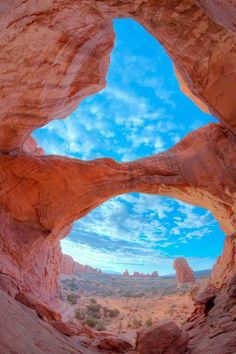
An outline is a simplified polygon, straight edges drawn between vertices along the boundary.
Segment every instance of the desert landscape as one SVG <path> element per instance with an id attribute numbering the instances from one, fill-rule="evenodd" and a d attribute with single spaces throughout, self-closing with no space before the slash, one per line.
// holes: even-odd
<path id="1" fill-rule="evenodd" d="M 190 294 L 193 284 L 188 283 L 178 288 L 175 275 L 168 277 L 161 277 L 154 279 L 143 277 L 131 277 L 127 278 L 122 275 L 98 274 L 93 273 L 81 274 L 78 273 L 72 276 L 66 275 L 61 275 L 61 296 L 63 300 L 63 305 L 61 309 L 62 319 L 67 322 L 73 321 L 76 324 L 86 324 L 97 330 L 103 330 L 127 335 L 134 343 L 136 336 L 136 331 L 143 326 L 147 326 L 151 327 L 156 321 L 167 318 L 174 320 L 180 325 L 184 325 L 194 309 L 194 304 Z M 196 284 L 207 281 L 209 276 L 210 271 L 205 271 L 196 276 Z"/>
<path id="2" fill-rule="evenodd" d="M 0 354 L 116 354 L 236 354 L 236 78 L 236 4 L 234 0 L 50 0 L 7 0 L 0 3 L 0 221 Z M 141 25 L 157 41 L 163 46 L 171 61 L 181 90 L 198 108 L 214 117 L 206 124 L 194 124 L 194 119 L 189 112 L 176 111 L 176 121 L 182 122 L 183 114 L 187 115 L 188 134 L 174 135 L 167 145 L 159 139 L 152 126 L 145 130 L 139 122 L 154 119 L 145 101 L 131 99 L 116 89 L 120 101 L 128 101 L 140 108 L 139 115 L 113 116 L 121 108 L 115 106 L 109 120 L 117 120 L 120 125 L 132 120 L 133 131 L 122 138 L 132 150 L 138 142 L 141 131 L 150 136 L 144 140 L 145 149 L 155 137 L 153 152 L 133 156 L 131 151 L 120 159 L 97 150 L 93 157 L 61 153 L 64 143 L 62 138 L 58 139 L 59 149 L 48 155 L 32 134 L 40 128 L 43 137 L 47 123 L 67 118 L 86 97 L 91 97 L 105 88 L 111 55 L 115 42 L 114 19 L 129 19 Z M 107 275 L 86 260 L 87 266 L 62 254 L 61 243 L 70 233 L 75 222 L 80 220 L 111 199 L 129 193 L 159 195 L 208 210 L 218 223 L 224 235 L 224 246 L 212 269 L 202 274 L 194 273 L 185 259 L 176 251 L 172 255 L 176 277 L 159 277 L 157 269 L 148 275 L 137 272 L 132 275 L 124 269 L 124 275 Z M 113 247 L 116 251 L 122 243 L 128 249 L 127 243 L 129 238 L 137 256 L 145 256 L 147 251 L 144 245 L 153 241 L 142 234 L 142 244 L 133 241 L 132 235 L 124 231 Z M 79 115 L 78 120 L 88 127 L 81 132 L 88 139 L 92 132 L 105 129 L 101 119 Z M 155 110 L 162 118 L 162 129 L 167 130 L 168 123 L 173 114 L 164 114 L 157 99 Z M 160 202 L 152 215 L 153 219 L 159 217 L 158 229 L 163 231 L 163 208 Z M 122 225 L 128 218 L 125 211 L 107 221 Z M 105 146 L 105 140 L 101 138 L 90 141 L 90 145 Z M 101 229 L 108 215 L 105 211 L 96 226 Z M 165 91 L 162 98 L 174 108 L 175 104 Z M 152 227 L 153 223 L 144 218 L 141 230 Z M 160 77 L 146 85 L 154 84 L 157 92 L 161 81 Z M 123 70 L 130 65 L 121 57 L 119 64 Z M 72 126 L 68 131 L 73 138 L 79 133 Z M 202 229 L 200 225 L 195 236 L 200 240 Z M 90 112 L 100 114 L 99 108 L 92 107 Z M 93 233 L 94 244 L 102 241 Z M 165 70 L 161 59 L 159 65 L 165 76 Z M 108 241 L 107 259 L 112 249 Z M 124 82 L 130 75 L 129 69 L 124 76 Z M 65 128 L 60 128 L 61 137 L 65 135 Z M 157 241 L 166 241 L 167 233 Z M 108 134 L 112 138 L 114 132 L 109 128 Z M 80 151 L 82 143 L 74 149 Z M 151 65 L 143 61 L 143 67 Z M 104 118 L 108 112 L 105 106 Z M 112 143 L 106 150 L 112 150 Z M 145 41 L 144 52 L 148 49 Z"/>

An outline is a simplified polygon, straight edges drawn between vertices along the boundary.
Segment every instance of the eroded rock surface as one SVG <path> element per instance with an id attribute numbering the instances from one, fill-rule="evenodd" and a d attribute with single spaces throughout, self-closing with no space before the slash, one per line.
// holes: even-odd
<path id="1" fill-rule="evenodd" d="M 46 156 L 22 155 L 16 156 L 0 155 L 0 181 L 1 185 L 0 206 L 0 241 L 2 245 L 0 252 L 1 257 L 0 272 L 12 278 L 16 282 L 17 291 L 28 292 L 47 303 L 54 301 L 58 291 L 57 279 L 60 272 L 60 253 L 59 240 L 66 236 L 71 227 L 71 223 L 85 215 L 91 210 L 103 202 L 116 195 L 132 191 L 164 195 L 168 195 L 190 203 L 208 208 L 220 223 L 226 234 L 230 235 L 234 232 L 235 215 L 235 190 L 236 170 L 235 166 L 236 139 L 230 130 L 217 124 L 210 124 L 190 134 L 170 150 L 150 157 L 127 163 L 118 163 L 110 159 L 99 159 L 89 162 L 55 156 Z M 234 270 L 234 264 L 229 273 L 225 271 L 224 283 Z M 221 278 L 219 277 L 217 286 L 221 286 Z M 215 277 L 212 281 L 217 282 Z"/>
<path id="2" fill-rule="evenodd" d="M 59 300 L 58 278 L 60 271 L 60 252 L 59 241 L 67 235 L 73 222 L 113 196 L 129 192 L 139 192 L 166 195 L 207 208 L 212 212 L 227 235 L 225 249 L 212 272 L 211 283 L 221 292 L 216 296 L 220 305 L 204 314 L 203 324 L 194 321 L 191 342 L 191 353 L 206 353 L 210 345 L 218 354 L 217 343 L 221 341 L 230 348 L 227 353 L 234 352 L 235 332 L 232 322 L 218 323 L 223 332 L 214 334 L 208 339 L 200 334 L 204 328 L 211 327 L 217 315 L 224 313 L 223 300 L 227 294 L 232 304 L 235 288 L 227 292 L 229 281 L 235 273 L 235 240 L 236 122 L 235 118 L 236 106 L 235 94 L 236 90 L 235 2 L 218 0 L 158 0 L 133 1 L 101 0 L 30 1 L 12 0 L 0 3 L 0 75 L 1 81 L 0 94 L 0 259 L 0 284 L 12 297 L 19 293 L 30 294 L 33 298 L 46 304 L 55 304 Z M 118 17 L 131 17 L 143 25 L 165 48 L 173 60 L 182 89 L 196 104 L 212 113 L 220 120 L 222 124 L 211 124 L 193 132 L 170 150 L 151 157 L 128 163 L 118 163 L 109 159 L 101 159 L 89 162 L 61 157 L 43 156 L 43 152 L 29 136 L 33 130 L 56 118 L 64 118 L 73 111 L 83 98 L 103 88 L 114 38 L 112 19 Z M 24 352 L 27 338 L 18 344 L 19 333 L 12 333 L 11 338 L 15 336 L 19 351 Z M 9 352 L 9 337 L 4 338 L 2 346 L 4 354 Z M 54 337 L 50 337 L 54 347 L 53 352 L 63 353 Z M 43 334 L 40 344 L 40 350 L 47 350 L 48 344 Z M 35 353 L 39 352 L 31 337 L 29 348 Z M 76 349 L 70 349 L 67 341 L 68 352 L 77 353 Z M 223 337 L 225 329 L 230 334 Z M 24 330 L 24 324 L 20 324 L 20 329 Z M 27 324 L 29 319 L 22 317 Z"/>
<path id="3" fill-rule="evenodd" d="M 174 265 L 173 263 L 176 273 L 177 282 L 178 286 L 179 286 L 190 283 L 194 283 L 196 279 L 196 278 L 193 272 L 186 259 L 182 257 L 181 257 L 174 259 Z"/>
<path id="4" fill-rule="evenodd" d="M 116 17 L 131 17 L 138 21 L 155 37 L 164 45 L 192 96 L 197 97 L 218 117 L 235 131 L 235 77 L 236 62 L 235 39 L 233 23 L 234 4 L 228 0 L 222 9 L 223 1 L 201 1 L 185 0 L 180 3 L 176 0 L 142 1 L 92 0 L 79 1 L 71 0 L 60 2 L 53 0 L 37 2 L 13 0 L 1 7 L 0 26 L 1 58 L 0 75 L 2 82 L 0 104 L 0 150 L 5 152 L 20 149 L 32 130 L 45 124 L 50 120 L 57 118 L 64 118 L 75 109 L 79 102 L 85 97 L 100 90 L 105 84 L 105 77 L 114 40 L 112 25 L 112 19 Z M 226 24 L 231 30 L 215 22 L 215 18 Z"/>
<path id="5" fill-rule="evenodd" d="M 195 294 L 196 307 L 194 312 L 184 327 L 187 331 L 190 337 L 189 348 L 189 353 L 194 354 L 204 353 L 211 354 L 234 354 L 236 351 L 236 339 L 235 335 L 236 331 L 236 276 L 232 276 L 229 280 L 226 286 L 222 289 L 217 291 L 213 287 L 206 286 L 204 291 L 200 286 L 199 292 Z"/>
<path id="6" fill-rule="evenodd" d="M 41 320 L 33 310 L 31 310 L 20 304 L 6 294 L 4 291 L 0 290 L 0 314 L 1 312 L 0 321 L 0 352 L 6 354 L 18 353 L 27 354 L 43 354 L 47 353 L 56 354 L 64 354 L 68 353 L 75 354 L 93 354 L 97 352 L 95 348 L 88 349 L 82 346 L 82 345 L 77 337 L 77 340 L 68 338 L 56 330 L 49 324 Z"/>

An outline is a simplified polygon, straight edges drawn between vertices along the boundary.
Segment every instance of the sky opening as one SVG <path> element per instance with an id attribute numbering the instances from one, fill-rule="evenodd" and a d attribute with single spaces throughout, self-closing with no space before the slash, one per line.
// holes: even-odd
<path id="1" fill-rule="evenodd" d="M 107 77 L 107 85 L 104 90 L 84 100 L 66 120 L 54 120 L 44 127 L 35 131 L 33 135 L 47 153 L 68 156 L 87 160 L 103 157 L 110 157 L 120 161 L 128 161 L 161 152 L 171 147 L 191 131 L 216 120 L 209 115 L 204 113 L 180 91 L 171 61 L 162 47 L 144 28 L 132 20 L 126 19 L 114 20 L 116 40 Z M 133 193 L 114 198 L 95 209 L 82 219 L 76 222 L 69 236 L 61 242 L 63 252 L 70 255 L 82 264 L 87 264 L 105 271 L 122 272 L 127 268 L 130 272 L 137 271 L 147 273 L 156 270 L 162 275 L 173 273 L 173 259 L 178 256 L 185 256 L 194 270 L 210 269 L 222 250 L 224 237 L 223 233 L 209 211 L 172 199 L 164 197 Z"/>

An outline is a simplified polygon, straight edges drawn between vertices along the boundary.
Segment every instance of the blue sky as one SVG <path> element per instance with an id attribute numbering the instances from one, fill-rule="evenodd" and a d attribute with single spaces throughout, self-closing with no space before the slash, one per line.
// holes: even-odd
<path id="1" fill-rule="evenodd" d="M 107 77 L 107 85 L 104 90 L 84 100 L 75 111 L 66 120 L 54 120 L 46 126 L 34 132 L 34 136 L 47 153 L 69 156 L 87 160 L 105 156 L 121 161 L 131 160 L 161 152 L 169 148 L 191 131 L 216 119 L 199 110 L 180 90 L 174 74 L 172 63 L 159 43 L 153 38 L 138 24 L 131 20 L 114 20 L 116 40 Z M 173 258 L 184 255 L 195 270 L 210 268 L 221 252 L 224 236 L 210 212 L 170 198 L 137 194 L 129 194 L 114 198 L 97 208 L 84 218 L 76 222 L 69 236 L 61 242 L 63 251 L 82 263 L 101 268 L 120 272 L 124 270 L 149 272 L 157 269 L 162 275 L 173 273 Z"/>

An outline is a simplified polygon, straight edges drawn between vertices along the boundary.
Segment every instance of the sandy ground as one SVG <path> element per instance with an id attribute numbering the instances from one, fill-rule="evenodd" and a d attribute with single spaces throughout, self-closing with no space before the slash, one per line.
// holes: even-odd
<path id="1" fill-rule="evenodd" d="M 76 305 L 71 305 L 64 301 L 61 311 L 64 321 L 76 321 L 74 315 L 76 309 L 85 307 L 90 304 L 91 299 L 95 299 L 99 305 L 112 309 L 117 309 L 121 313 L 116 317 L 103 320 L 107 331 L 113 331 L 111 332 L 121 333 L 131 340 L 135 340 L 137 329 L 144 325 L 150 325 L 156 321 L 162 319 L 171 318 L 181 325 L 183 325 L 193 310 L 193 302 L 188 294 L 170 294 L 170 295 L 135 298 L 129 297 L 104 297 L 94 296 L 90 297 L 86 296 L 80 296 Z"/>

